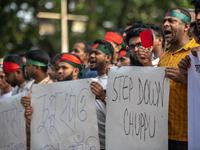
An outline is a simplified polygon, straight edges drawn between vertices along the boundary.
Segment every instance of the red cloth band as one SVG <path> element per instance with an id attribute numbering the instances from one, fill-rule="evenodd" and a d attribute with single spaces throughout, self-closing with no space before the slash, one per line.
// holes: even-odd
<path id="1" fill-rule="evenodd" d="M 119 35 L 117 33 L 111 32 L 107 32 L 106 36 L 105 36 L 104 40 L 111 42 L 116 42 L 114 43 L 121 44 L 123 42 L 123 38 Z"/>
<path id="2" fill-rule="evenodd" d="M 63 54 L 60 60 L 64 60 L 72 62 L 76 64 L 82 65 L 81 61 L 78 59 L 79 58 L 74 55 L 70 54 Z"/>
<path id="3" fill-rule="evenodd" d="M 3 62 L 3 71 L 13 72 L 18 70 L 20 66 L 21 65 L 11 62 Z"/>
<path id="4" fill-rule="evenodd" d="M 127 52 L 124 50 L 125 51 L 121 51 L 119 55 L 119 57 L 121 57 L 125 56 Z"/>
<path id="5" fill-rule="evenodd" d="M 99 45 L 99 43 L 96 43 L 93 47 L 92 49 L 96 49 Z"/>

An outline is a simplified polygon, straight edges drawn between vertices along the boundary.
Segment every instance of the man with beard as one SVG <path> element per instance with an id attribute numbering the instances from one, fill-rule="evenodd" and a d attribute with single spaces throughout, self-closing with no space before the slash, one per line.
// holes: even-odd
<path id="1" fill-rule="evenodd" d="M 98 128 L 100 143 L 100 148 L 101 150 L 105 149 L 105 130 L 106 110 L 106 101 L 105 103 L 106 97 L 107 77 L 105 68 L 109 65 L 111 64 L 112 58 L 114 51 L 114 49 L 112 45 L 108 42 L 104 40 L 99 39 L 94 41 L 94 44 L 92 52 L 90 56 L 90 60 L 91 70 L 96 70 L 98 74 L 97 78 L 98 80 L 97 82 L 93 81 L 91 84 L 91 90 L 96 96 L 96 100 L 95 102 L 97 115 L 98 123 Z"/>
<path id="2" fill-rule="evenodd" d="M 190 62 L 191 60 L 188 54 L 187 56 L 180 61 L 178 65 L 178 66 L 183 74 L 184 74 L 185 78 L 185 82 L 187 82 L 188 67 L 189 68 L 190 66 Z M 200 33 L 200 1 L 198 0 L 192 0 L 192 2 L 191 2 L 195 7 L 196 21 L 197 27 Z M 196 48 L 191 48 L 191 51 L 193 55 L 197 57 L 197 52 L 200 51 L 200 47 L 194 47 Z"/>
<path id="3" fill-rule="evenodd" d="M 66 53 L 67 54 L 63 54 L 60 60 L 58 67 L 59 67 L 58 74 L 58 81 L 65 81 L 74 80 L 78 79 L 78 75 L 82 73 L 84 69 L 84 67 L 81 62 L 80 58 L 78 56 L 74 54 L 70 54 Z"/>
<path id="4" fill-rule="evenodd" d="M 28 77 L 25 71 L 25 65 L 22 59 L 19 55 L 15 54 L 10 54 L 4 58 L 3 65 L 3 70 L 5 74 L 6 78 L 6 80 L 11 86 L 16 87 L 13 90 L 12 95 L 18 94 L 18 93 L 22 92 L 26 92 L 25 95 L 27 95 L 33 82 L 33 80 L 28 80 Z"/>
<path id="5" fill-rule="evenodd" d="M 172 8 L 168 10 L 167 9 L 165 17 L 163 21 L 163 30 L 166 40 L 170 45 L 167 47 L 166 52 L 160 59 L 158 65 L 160 67 L 166 67 L 165 76 L 170 79 L 170 88 L 169 103 L 168 128 L 169 150 L 188 150 L 188 129 L 187 120 L 188 122 L 187 115 L 187 88 L 184 76 L 180 71 L 178 67 L 179 61 L 191 52 L 190 49 L 191 48 L 199 46 L 194 39 L 189 40 L 189 33 L 191 18 L 189 12 L 181 8 Z"/>

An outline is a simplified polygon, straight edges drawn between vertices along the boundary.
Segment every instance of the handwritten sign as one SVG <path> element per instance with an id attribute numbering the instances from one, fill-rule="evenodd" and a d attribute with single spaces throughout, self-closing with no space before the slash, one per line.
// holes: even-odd
<path id="1" fill-rule="evenodd" d="M 0 102 L 0 150 L 26 150 L 26 139 L 25 120 L 24 113 L 25 109 L 22 105 L 21 102 L 21 98 L 23 94 L 23 93 L 7 98 L 3 99 Z"/>
<path id="2" fill-rule="evenodd" d="M 198 57 L 193 56 L 191 53 L 189 55 L 191 59 L 191 66 L 188 70 L 188 149 L 191 150 L 199 150 L 200 148 L 200 141 L 199 143 L 200 135 L 200 128 L 199 130 L 200 124 L 200 84 L 200 52 L 198 52 Z"/>
<path id="3" fill-rule="evenodd" d="M 55 150 L 61 149 L 62 150 L 72 150 L 79 149 L 84 150 L 95 149 L 99 149 L 99 144 L 98 131 L 96 110 L 95 103 L 95 95 L 91 92 L 90 88 L 90 84 L 93 79 L 82 79 L 80 80 L 69 81 L 47 84 L 39 84 L 33 86 L 33 91 L 31 99 L 31 104 L 35 110 L 32 115 L 31 126 L 31 150 L 44 150 L 48 149 Z"/>
<path id="4" fill-rule="evenodd" d="M 120 68 L 116 67 L 112 67 L 110 71 L 108 76 L 107 95 L 107 107 L 106 130 L 106 149 L 113 150 L 119 150 L 123 149 L 130 150 L 156 150 L 160 149 L 164 150 L 168 150 L 168 110 L 169 88 L 169 80 L 164 77 L 165 71 L 164 73 L 165 68 L 159 67 L 122 67 Z"/>

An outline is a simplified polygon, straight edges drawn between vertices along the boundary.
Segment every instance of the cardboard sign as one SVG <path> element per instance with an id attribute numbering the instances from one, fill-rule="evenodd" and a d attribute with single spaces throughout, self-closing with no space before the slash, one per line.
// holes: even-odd
<path id="1" fill-rule="evenodd" d="M 191 150 L 199 150 L 200 148 L 200 141 L 199 143 L 200 135 L 200 128 L 199 130 L 200 124 L 200 84 L 200 52 L 198 52 L 198 57 L 193 56 L 192 53 L 189 53 L 189 55 L 191 59 L 191 66 L 188 70 L 188 149 Z"/>
<path id="2" fill-rule="evenodd" d="M 46 84 L 38 84 L 33 86 L 32 94 L 31 99 L 31 104 L 35 110 L 32 115 L 31 126 L 31 150 L 48 149 L 60 149 L 64 150 L 79 149 L 100 149 L 99 142 L 96 111 L 95 102 L 95 95 L 91 92 L 90 85 L 92 79 L 83 79 L 79 80 L 69 81 Z"/>
<path id="3" fill-rule="evenodd" d="M 106 149 L 111 150 L 168 150 L 168 111 L 169 89 L 169 80 L 164 77 L 165 72 L 165 68 L 161 67 L 122 67 L 120 68 L 116 67 L 112 67 L 110 71 L 108 76 L 107 93 L 107 101 L 106 132 Z"/>
<path id="4" fill-rule="evenodd" d="M 21 98 L 23 94 L 24 93 L 20 93 L 20 94 L 0 100 L 0 150 L 11 150 L 9 149 L 15 150 L 13 149 L 20 150 L 26 150 L 26 136 L 25 119 L 24 114 L 25 108 L 21 103 Z"/>
<path id="5" fill-rule="evenodd" d="M 138 33 L 140 34 L 141 43 L 144 48 L 147 48 L 153 46 L 153 42 L 150 29 L 149 29 L 147 30 L 146 30 L 142 32 Z"/>

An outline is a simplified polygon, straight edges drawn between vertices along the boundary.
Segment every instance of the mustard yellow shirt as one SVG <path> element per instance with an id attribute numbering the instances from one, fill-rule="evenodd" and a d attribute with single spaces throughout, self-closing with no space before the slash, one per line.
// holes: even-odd
<path id="1" fill-rule="evenodd" d="M 184 141 L 188 141 L 188 125 L 187 120 L 188 122 L 187 113 L 187 86 L 183 84 L 179 83 L 176 82 L 170 79 L 170 88 L 169 103 L 169 107 L 168 126 L 168 138 L 171 140 Z M 191 48 L 199 46 L 194 39 L 191 39 L 191 41 L 185 45 L 180 49 L 174 52 L 172 51 L 170 46 L 166 49 L 168 50 L 160 59 L 158 65 L 160 67 L 167 67 L 171 66 L 174 67 L 178 67 L 178 64 L 181 60 L 183 58 L 191 52 L 190 49 Z"/>

